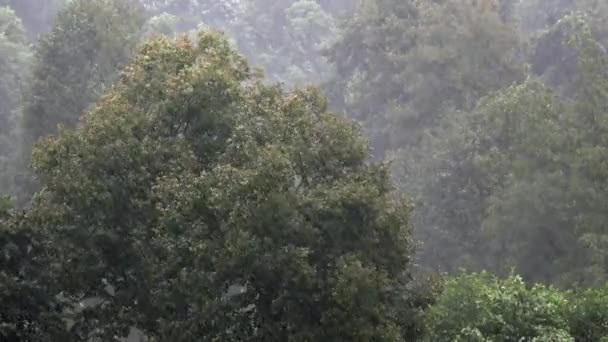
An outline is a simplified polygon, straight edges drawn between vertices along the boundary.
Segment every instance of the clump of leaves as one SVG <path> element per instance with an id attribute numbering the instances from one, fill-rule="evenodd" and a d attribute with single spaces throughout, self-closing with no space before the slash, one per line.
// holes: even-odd
<path id="1" fill-rule="evenodd" d="M 456 277 L 448 280 L 443 293 L 429 312 L 427 319 L 429 334 L 428 341 L 575 341 L 569 331 L 568 319 L 568 297 L 557 289 L 540 285 L 530 287 L 518 276 L 513 275 L 503 280 L 486 273 L 477 273 Z"/>

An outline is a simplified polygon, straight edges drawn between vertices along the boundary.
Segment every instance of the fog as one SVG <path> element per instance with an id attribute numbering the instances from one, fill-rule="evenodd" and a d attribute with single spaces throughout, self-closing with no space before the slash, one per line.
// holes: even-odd
<path id="1" fill-rule="evenodd" d="M 588 312 L 605 311 L 608 265 L 608 2 L 595 0 L 37 0 L 0 0 L 0 251 L 0 341 L 244 341 L 597 341 L 608 336 L 605 313 L 587 317 Z"/>

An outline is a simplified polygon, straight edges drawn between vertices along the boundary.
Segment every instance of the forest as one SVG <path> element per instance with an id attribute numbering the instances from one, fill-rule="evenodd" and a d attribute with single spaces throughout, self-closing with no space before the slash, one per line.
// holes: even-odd
<path id="1" fill-rule="evenodd" d="M 608 0 L 0 0 L 0 342 L 356 341 L 363 342 L 608 342 Z"/>

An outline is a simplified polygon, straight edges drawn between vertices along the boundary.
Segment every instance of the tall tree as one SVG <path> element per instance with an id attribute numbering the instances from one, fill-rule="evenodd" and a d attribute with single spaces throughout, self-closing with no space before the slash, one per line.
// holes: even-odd
<path id="1" fill-rule="evenodd" d="M 224 31 L 244 55 L 248 57 L 252 64 L 264 70 L 269 81 L 285 83 L 289 86 L 299 86 L 312 83 L 317 84 L 323 83 L 331 74 L 331 69 L 321 51 L 337 38 L 337 14 L 332 11 L 337 6 L 324 6 L 317 1 L 307 0 L 254 1 L 250 0 L 240 1 L 160 1 L 148 0 L 143 2 L 151 12 L 159 16 L 163 12 L 175 16 L 177 20 L 173 27 L 179 32 L 189 31 L 204 26 Z"/>
<path id="2" fill-rule="evenodd" d="M 142 22 L 138 8 L 132 1 L 100 0 L 89 1 L 77 0 L 72 2 L 59 14 L 52 32 L 41 40 L 37 48 L 32 80 L 24 113 L 24 133 L 29 142 L 35 142 L 38 138 L 57 132 L 57 125 L 73 126 L 86 109 L 90 107 L 113 81 L 121 67 L 125 65 L 139 37 L 139 29 Z"/>
<path id="3" fill-rule="evenodd" d="M 72 330 L 84 338 L 97 334 L 104 339 L 123 335 L 134 325 L 155 341 L 190 341 L 196 339 L 254 341 L 364 340 L 399 341 L 418 336 L 416 320 L 420 306 L 411 292 L 409 205 L 394 194 L 386 166 L 367 164 L 367 145 L 354 123 L 327 112 L 325 100 L 314 88 L 286 93 L 277 87 L 267 86 L 252 75 L 246 62 L 230 48 L 225 39 L 215 34 L 202 34 L 197 41 L 158 39 L 146 44 L 110 93 L 75 131 L 67 131 L 39 146 L 35 152 L 35 165 L 45 188 L 32 209 L 48 213 L 47 221 L 65 271 L 64 294 L 75 301 L 95 297 L 100 302 L 78 317 Z"/>
<path id="4" fill-rule="evenodd" d="M 371 137 L 376 157 L 392 159 L 395 179 L 401 190 L 416 201 L 417 209 L 414 214 L 415 232 L 425 245 L 420 250 L 421 261 L 428 266 L 445 271 L 453 271 L 461 267 L 479 268 L 480 254 L 473 253 L 482 238 L 479 230 L 483 209 L 477 201 L 486 191 L 474 168 L 468 163 L 470 150 L 460 147 L 473 137 L 467 132 L 460 132 L 466 113 L 476 107 L 479 99 L 523 79 L 524 75 L 523 61 L 518 57 L 522 47 L 508 12 L 508 2 L 455 0 L 418 2 L 414 1 L 369 0 L 362 3 L 355 18 L 347 23 L 343 37 L 330 52 L 330 58 L 336 66 L 338 78 L 333 85 L 332 102 L 347 114 L 361 121 Z"/>
<path id="5" fill-rule="evenodd" d="M 425 138 L 425 149 L 415 164 L 406 159 L 400 160 L 408 170 L 415 170 L 408 181 L 419 180 L 412 192 L 419 194 L 420 206 L 416 220 L 426 243 L 422 255 L 430 264 L 439 265 L 450 271 L 461 266 L 490 269 L 496 272 L 506 272 L 513 266 L 529 281 L 546 281 L 561 285 L 602 283 L 606 279 L 605 228 L 605 182 L 605 115 L 607 59 L 605 49 L 594 37 L 591 22 L 584 13 L 575 13 L 560 20 L 560 37 L 569 43 L 563 47 L 571 50 L 575 65 L 569 80 L 564 77 L 569 92 L 556 91 L 532 78 L 520 85 L 507 88 L 482 100 L 473 112 L 459 114 L 460 121 L 446 116 L 442 128 Z"/>
<path id="6" fill-rule="evenodd" d="M 320 51 L 336 38 L 336 19 L 314 0 L 285 0 L 283 1 L 248 1 L 243 17 L 237 24 L 234 35 L 238 48 L 251 59 L 253 65 L 262 67 L 269 79 L 285 83 L 289 85 L 304 85 L 310 83 L 320 84 L 330 73 L 330 69 Z"/>
<path id="7" fill-rule="evenodd" d="M 32 40 L 36 40 L 41 35 L 46 33 L 51 30 L 55 16 L 62 7 L 68 1 L 64 0 L 48 0 L 44 1 L 34 0 L 0 0 L 0 5 L 12 8 L 23 21 L 26 28 L 28 37 Z"/>
<path id="8" fill-rule="evenodd" d="M 112 0 L 75 0 L 59 13 L 53 30 L 40 41 L 37 47 L 31 81 L 26 93 L 22 124 L 23 154 L 22 168 L 27 168 L 32 145 L 40 138 L 58 132 L 58 126 L 73 127 L 84 112 L 92 107 L 97 100 L 115 80 L 119 70 L 127 63 L 132 52 L 140 37 L 140 28 L 143 22 L 139 6 L 132 1 Z M 25 194 L 30 194 L 35 187 L 26 178 L 23 185 Z"/>
<path id="9" fill-rule="evenodd" d="M 201 23 L 218 29 L 227 30 L 242 16 L 246 1 L 230 0 L 220 1 L 200 0 L 196 1 L 184 0 L 140 0 L 141 3 L 152 16 L 160 15 L 166 13 L 177 17 L 176 30 L 182 32 L 198 28 Z"/>
<path id="10" fill-rule="evenodd" d="M 602 252 L 606 246 L 605 226 L 606 176 L 604 163 L 606 147 L 605 103 L 608 90 L 606 83 L 606 72 L 608 68 L 608 57 L 602 44 L 594 38 L 592 21 L 584 14 L 576 13 L 564 19 L 574 23 L 573 28 L 567 38 L 576 54 L 576 67 L 569 96 L 561 115 L 557 116 L 558 127 L 551 129 L 520 124 L 523 130 L 534 129 L 525 135 L 541 137 L 536 141 L 527 145 L 528 155 L 513 157 L 514 146 L 520 145 L 513 141 L 505 152 L 518 162 L 507 168 L 513 174 L 506 189 L 494 195 L 491 201 L 492 209 L 488 214 L 485 224 L 498 230 L 502 237 L 511 237 L 505 243 L 508 253 L 517 267 L 528 279 L 550 281 L 562 284 L 582 283 L 586 284 L 601 283 L 606 280 L 606 254 Z M 520 116 L 525 115 L 525 107 L 516 111 L 508 109 Z"/>
<path id="11" fill-rule="evenodd" d="M 460 0 L 419 2 L 415 1 L 368 0 L 363 1 L 354 19 L 347 23 L 343 37 L 330 52 L 330 59 L 336 66 L 338 75 L 334 86 L 334 103 L 348 114 L 362 121 L 370 135 L 378 156 L 383 156 L 388 151 L 407 146 L 416 146 L 426 129 L 432 128 L 445 113 L 453 109 L 471 109 L 481 96 L 516 81 L 522 77 L 521 67 L 515 57 L 519 47 L 516 33 L 502 20 L 498 3 L 491 0 L 478 1 Z"/>
<path id="12" fill-rule="evenodd" d="M 3 77 L 0 81 L 0 195 L 14 194 L 14 184 L 16 156 L 18 149 L 19 136 L 17 131 L 20 117 L 22 98 L 22 89 L 26 80 L 31 60 L 31 52 L 27 43 L 24 29 L 20 20 L 16 17 L 15 12 L 5 7 L 0 7 L 0 73 Z"/>

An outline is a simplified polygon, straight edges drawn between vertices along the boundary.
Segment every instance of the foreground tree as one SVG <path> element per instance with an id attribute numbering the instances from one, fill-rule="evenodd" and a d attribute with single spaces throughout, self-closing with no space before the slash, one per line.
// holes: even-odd
<path id="1" fill-rule="evenodd" d="M 61 280 L 65 295 L 74 302 L 94 298 L 96 303 L 74 318 L 73 333 L 84 339 L 97 336 L 105 340 L 126 335 L 129 327 L 136 327 L 155 341 L 228 340 L 264 341 L 359 340 L 399 341 L 414 338 L 421 332 L 416 320 L 423 305 L 413 293 L 409 275 L 411 247 L 408 204 L 393 194 L 386 166 L 367 164 L 368 146 L 353 123 L 327 112 L 325 101 L 315 89 L 301 90 L 289 94 L 276 87 L 265 86 L 251 74 L 246 62 L 217 34 L 202 34 L 197 41 L 157 39 L 145 45 L 118 83 L 76 131 L 67 131 L 37 147 L 34 164 L 45 187 L 31 210 L 48 215 L 40 219 L 61 253 L 57 256 L 67 276 Z"/>
<path id="2" fill-rule="evenodd" d="M 0 202 L 0 248 L 2 252 L 0 256 L 0 300 L 2 307 L 0 314 L 0 340 L 10 342 L 33 341 L 69 341 L 62 316 L 62 303 L 53 295 L 59 292 L 55 286 L 56 269 L 51 267 L 53 255 L 43 232 L 37 230 L 36 226 L 28 215 L 13 210 L 8 200 L 1 197 Z"/>

